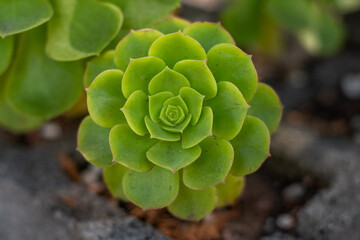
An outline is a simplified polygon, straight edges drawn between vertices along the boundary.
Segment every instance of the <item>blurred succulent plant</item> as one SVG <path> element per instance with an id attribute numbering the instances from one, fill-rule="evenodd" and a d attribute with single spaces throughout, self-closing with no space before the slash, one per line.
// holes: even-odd
<path id="1" fill-rule="evenodd" d="M 163 18 L 179 5 L 179 0 L 84 0 L 0 0 L 0 125 L 13 132 L 24 132 L 32 130 L 40 125 L 45 121 L 63 113 L 74 105 L 83 93 L 82 81 L 86 58 L 100 54 L 105 48 L 116 44 L 126 33 L 131 28 L 141 28 L 150 26 Z"/>
<path id="2" fill-rule="evenodd" d="M 170 212 L 177 217 L 189 220 L 199 220 L 214 209 L 232 203 L 241 192 L 244 184 L 243 176 L 255 172 L 269 155 L 270 134 L 275 130 L 280 120 L 282 107 L 276 93 L 268 86 L 262 83 L 258 83 L 257 74 L 250 56 L 236 47 L 232 38 L 219 24 L 203 22 L 190 23 L 176 18 L 171 18 L 155 26 L 163 32 L 152 29 L 145 29 L 131 32 L 121 40 L 114 51 L 98 58 L 88 66 L 90 70 L 98 69 L 115 68 L 110 60 L 113 55 L 116 68 L 104 71 L 93 80 L 86 81 L 88 106 L 90 115 L 84 119 L 79 128 L 78 141 L 78 148 L 89 162 L 104 169 L 105 182 L 113 194 L 123 200 L 132 202 L 144 209 L 150 209 L 167 207 Z"/>
<path id="3" fill-rule="evenodd" d="M 326 0 L 328 1 L 316 0 L 313 1 L 307 0 L 233 0 L 228 3 L 230 4 L 223 11 L 220 16 L 224 26 L 234 37 L 239 46 L 255 49 L 271 55 L 281 55 L 284 43 L 283 36 L 283 30 L 287 31 L 295 35 L 300 43 L 307 52 L 313 55 L 327 55 L 336 52 L 343 44 L 345 28 L 339 16 L 336 12 L 348 12 L 352 9 L 360 7 L 359 0 Z"/>

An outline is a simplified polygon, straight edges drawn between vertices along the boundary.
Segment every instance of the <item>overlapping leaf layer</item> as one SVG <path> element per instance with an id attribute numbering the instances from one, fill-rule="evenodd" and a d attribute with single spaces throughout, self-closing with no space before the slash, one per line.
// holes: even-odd
<path id="1" fill-rule="evenodd" d="M 231 37 L 219 24 L 200 22 L 191 24 L 173 17 L 158 25 L 159 30 L 147 29 L 130 32 L 117 46 L 113 54 L 114 62 L 118 69 L 114 69 L 108 57 L 100 56 L 96 61 L 99 66 L 109 66 L 109 70 L 101 72 L 93 82 L 87 80 L 87 99 L 90 116 L 85 119 L 80 126 L 78 148 L 92 164 L 105 168 L 104 175 L 110 191 L 116 196 L 126 201 L 130 201 L 145 209 L 168 207 L 169 211 L 178 217 L 189 220 L 200 220 L 217 206 L 222 206 L 232 203 L 240 193 L 244 182 L 242 177 L 257 170 L 269 154 L 270 135 L 276 128 L 280 120 L 282 108 L 275 92 L 268 86 L 258 82 L 257 75 L 251 57 L 236 47 Z"/>

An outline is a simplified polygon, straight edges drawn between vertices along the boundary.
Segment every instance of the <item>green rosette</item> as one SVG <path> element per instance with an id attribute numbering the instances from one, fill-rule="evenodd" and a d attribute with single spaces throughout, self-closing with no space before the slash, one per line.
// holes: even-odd
<path id="1" fill-rule="evenodd" d="M 251 173 L 258 169 L 269 154 L 270 134 L 278 125 L 282 108 L 276 94 L 269 86 L 258 83 L 257 74 L 250 56 L 235 46 L 233 39 L 220 24 L 201 22 L 191 24 L 177 19 L 169 18 L 156 27 L 160 30 L 148 29 L 132 31 L 119 42 L 113 54 L 113 63 L 106 57 L 100 56 L 97 63 L 101 66 L 109 66 L 107 70 L 99 74 L 87 89 L 87 98 L 90 116 L 85 119 L 79 130 L 79 149 L 91 163 L 105 168 L 104 176 L 111 192 L 121 199 L 132 202 L 144 209 L 153 209 L 167 207 L 172 214 L 185 220 L 200 220 L 215 208 L 231 204 L 241 193 L 244 185 L 243 176 Z"/>

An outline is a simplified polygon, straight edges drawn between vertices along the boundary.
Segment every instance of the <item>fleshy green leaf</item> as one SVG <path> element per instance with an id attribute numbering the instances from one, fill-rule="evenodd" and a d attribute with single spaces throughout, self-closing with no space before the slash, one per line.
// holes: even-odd
<path id="1" fill-rule="evenodd" d="M 148 93 L 148 87 L 149 83 L 152 78 L 163 70 L 167 66 L 160 58 L 152 57 L 141 57 L 143 58 L 131 59 L 129 64 L 125 72 L 122 85 L 122 91 L 127 99 L 133 92 L 137 90 L 141 90 L 146 93 Z"/>
<path id="2" fill-rule="evenodd" d="M 207 65 L 205 61 L 193 60 L 184 60 L 179 62 L 174 66 L 174 70 L 180 73 L 186 77 L 190 83 L 191 87 L 201 94 L 205 96 L 205 100 L 210 99 L 216 96 L 217 90 L 217 85 L 215 79 Z"/>
<path id="3" fill-rule="evenodd" d="M 160 122 L 159 117 L 165 101 L 170 98 L 174 96 L 171 92 L 161 92 L 154 95 L 150 96 L 149 97 L 149 110 L 150 116 L 152 121 L 159 123 Z"/>
<path id="4" fill-rule="evenodd" d="M 192 126 L 188 126 L 185 130 L 182 135 L 182 147 L 185 149 L 193 147 L 212 134 L 213 118 L 213 113 L 210 107 L 204 107 L 201 115 L 199 120 L 196 125 Z"/>
<path id="5" fill-rule="evenodd" d="M 156 30 L 148 29 L 145 29 L 137 31 L 130 31 L 130 33 L 119 42 L 115 50 L 115 63 L 118 68 L 125 71 L 129 63 L 131 58 L 137 58 L 144 57 L 148 56 L 148 52 L 150 47 L 154 41 L 163 35 L 162 33 Z"/>
<path id="6" fill-rule="evenodd" d="M 139 135 L 144 135 L 148 133 L 147 129 L 145 125 L 144 118 L 149 114 L 148 103 L 148 96 L 143 92 L 144 91 L 138 90 L 134 92 L 133 92 L 127 100 L 123 108 L 121 109 L 124 114 L 127 121 L 129 125 L 134 132 Z"/>
<path id="7" fill-rule="evenodd" d="M 173 203 L 168 206 L 168 210 L 175 216 L 182 219 L 187 220 L 197 221 L 201 219 L 211 212 L 214 208 L 217 200 L 216 192 L 215 188 L 208 189 L 199 191 L 197 190 L 193 190 L 183 185 L 185 184 L 180 184 L 179 192 L 178 196 Z"/>
<path id="8" fill-rule="evenodd" d="M 185 185 L 190 188 L 196 190 L 201 190 L 209 188 L 221 183 L 224 182 L 233 162 L 234 154 L 233 148 L 229 142 L 223 139 L 218 138 L 208 137 L 203 141 L 199 144 L 201 148 L 201 154 L 199 158 L 192 164 L 184 168 L 183 175 L 183 180 Z"/>
<path id="9" fill-rule="evenodd" d="M 78 135 L 78 144 L 77 148 L 89 162 L 99 167 L 107 167 L 111 165 L 113 157 L 110 149 L 109 140 L 109 135 L 110 129 L 102 127 L 98 125 L 92 120 L 90 116 L 85 118 L 80 125 Z"/>
<path id="10" fill-rule="evenodd" d="M 116 35 L 120 29 L 123 18 L 121 10 L 113 4 L 92 0 L 52 0 L 55 13 L 48 25 L 48 38 L 46 48 L 47 55 L 56 60 L 63 61 L 72 61 L 99 54 L 111 41 Z"/>
<path id="11" fill-rule="evenodd" d="M 245 120 L 242 128 L 240 132 L 231 142 L 234 148 L 235 157 L 231 172 L 234 176 L 243 176 L 255 172 L 261 165 L 269 155 L 270 139 L 270 134 L 265 124 L 259 119 L 251 116 L 247 116 Z"/>
<path id="12" fill-rule="evenodd" d="M 124 115 L 120 109 L 124 104 L 126 100 L 122 95 L 121 88 L 121 82 L 123 74 L 120 70 L 116 70 L 112 69 L 101 73 L 96 78 L 87 90 L 87 97 L 88 109 L 90 114 L 92 118 L 97 124 L 101 126 L 110 128 L 117 124 L 126 123 Z"/>
<path id="13" fill-rule="evenodd" d="M 0 37 L 4 38 L 9 35 L 11 35 L 25 31 L 36 27 L 48 21 L 52 17 L 53 13 L 52 7 L 47 0 L 0 0 Z"/>
<path id="14" fill-rule="evenodd" d="M 114 51 L 108 51 L 106 52 L 105 52 L 99 56 L 94 58 L 88 62 L 85 70 L 84 79 L 84 85 L 87 89 L 90 85 L 99 74 L 106 70 L 113 69 L 117 69 L 114 62 Z"/>
<path id="15" fill-rule="evenodd" d="M 188 105 L 189 112 L 192 116 L 191 123 L 193 125 L 195 125 L 199 119 L 202 111 L 202 105 L 204 97 L 204 96 L 200 94 L 196 91 L 194 89 L 187 87 L 185 87 L 180 90 L 180 95 L 186 104 L 187 107 Z"/>
<path id="16" fill-rule="evenodd" d="M 182 60 L 188 59 L 201 60 L 205 60 L 207 56 L 205 51 L 199 43 L 191 37 L 187 36 L 180 32 L 175 32 L 177 33 L 172 33 L 164 36 L 156 40 L 151 46 L 149 50 L 149 55 L 158 57 L 164 60 L 168 67 L 173 68 L 176 63 Z"/>
<path id="17" fill-rule="evenodd" d="M 125 194 L 131 201 L 145 210 L 150 209 L 161 208 L 167 206 L 174 201 L 178 194 L 179 188 L 179 173 L 172 174 L 170 171 L 160 167 L 155 166 L 150 170 L 146 172 L 142 172 L 128 171 L 125 175 L 123 179 L 123 187 Z"/>
<path id="18" fill-rule="evenodd" d="M 150 133 L 151 138 L 153 138 L 165 141 L 176 141 L 180 140 L 180 135 L 177 133 L 175 133 L 169 132 L 163 129 L 161 125 L 157 123 L 152 121 L 149 116 L 146 116 L 145 119 L 145 123 L 147 128 Z"/>
<path id="19" fill-rule="evenodd" d="M 155 145 L 147 151 L 146 155 L 148 159 L 156 165 L 167 169 L 173 172 L 175 172 L 184 167 L 190 164 L 196 160 L 200 156 L 201 150 L 200 146 L 195 146 L 191 148 L 187 149 L 183 149 L 180 142 L 170 142 L 160 141 Z"/>
<path id="20" fill-rule="evenodd" d="M 10 64 L 14 49 L 14 37 L 8 37 L 4 39 L 0 38 L 0 76 L 3 74 Z M 1 2 L 0 4 L 1 6 Z"/>
<path id="21" fill-rule="evenodd" d="M 168 34 L 176 32 L 180 30 L 183 31 L 189 24 L 190 26 L 190 22 L 184 19 L 173 16 L 171 16 L 167 18 L 153 26 L 153 28 L 165 34 Z"/>
<path id="22" fill-rule="evenodd" d="M 210 50 L 214 45 L 221 43 L 227 43 L 235 45 L 235 43 L 231 36 L 220 24 L 221 23 L 200 22 L 196 22 L 187 27 L 184 31 L 184 34 L 188 35 L 192 37 L 196 40 L 202 45 L 206 52 Z"/>
<path id="23" fill-rule="evenodd" d="M 214 115 L 214 120 L 213 133 L 215 136 L 222 137 L 228 140 L 230 140 L 236 136 L 239 133 L 249 107 L 244 98 L 240 92 L 235 85 L 229 82 L 219 82 L 218 85 L 218 92 L 216 97 L 206 102 L 205 103 L 212 108 Z"/>
<path id="24" fill-rule="evenodd" d="M 8 94 L 9 100 L 15 108 L 24 113 L 48 119 L 62 113 L 73 105 L 77 101 L 81 94 L 83 89 L 82 83 L 83 77 L 83 64 L 80 62 L 75 62 L 67 63 L 54 61 L 47 57 L 44 52 L 45 38 L 45 29 L 41 27 L 22 34 L 17 47 L 17 53 L 7 75 L 9 83 Z"/>
<path id="25" fill-rule="evenodd" d="M 275 131 L 279 124 L 281 119 L 282 111 L 282 105 L 275 91 L 269 86 L 265 84 L 259 82 L 258 88 L 254 97 L 249 103 L 251 107 L 248 112 L 249 115 L 254 116 L 262 120 L 267 126 L 271 134 Z"/>
<path id="26" fill-rule="evenodd" d="M 151 26 L 151 25 L 160 20 L 166 16 L 171 13 L 171 11 L 180 6 L 179 0 L 105 0 L 111 2 L 115 4 L 121 8 L 124 12 L 124 16 L 125 20 L 124 24 L 128 27 L 134 29 L 138 29 Z"/>
<path id="27" fill-rule="evenodd" d="M 108 188 L 112 195 L 119 198 L 124 201 L 129 201 L 125 195 L 123 191 L 122 183 L 124 175 L 128 170 L 128 169 L 120 164 L 116 163 L 114 163 L 114 164 L 104 169 L 104 180 Z"/>
<path id="28" fill-rule="evenodd" d="M 149 138 L 140 136 L 134 133 L 129 126 L 125 125 L 117 125 L 111 129 L 110 136 L 110 145 L 113 156 L 115 161 L 133 170 L 138 171 L 147 171 L 153 167 L 153 164 L 146 158 L 146 154 L 147 150 L 153 146 L 157 141 Z"/>
<path id="29" fill-rule="evenodd" d="M 148 88 L 150 94 L 153 95 L 157 93 L 165 91 L 169 91 L 173 93 L 174 95 L 178 95 L 181 88 L 184 87 L 189 87 L 190 85 L 188 80 L 181 74 L 173 70 L 168 67 L 166 67 L 166 68 L 154 77 L 150 82 Z"/>
<path id="30" fill-rule="evenodd" d="M 217 200 L 216 207 L 222 207 L 233 204 L 236 199 L 243 191 L 245 184 L 245 178 L 243 177 L 236 177 L 230 174 L 229 173 L 225 180 L 225 184 L 220 184 L 216 186 L 217 194 L 218 198 Z"/>
<path id="31" fill-rule="evenodd" d="M 249 101 L 254 95 L 256 91 L 257 83 L 257 74 L 250 55 L 248 55 L 234 45 L 225 43 L 223 44 L 219 44 L 210 49 L 208 53 L 208 59 L 207 63 L 217 82 L 225 81 L 232 82 L 240 90 L 246 101 Z"/>

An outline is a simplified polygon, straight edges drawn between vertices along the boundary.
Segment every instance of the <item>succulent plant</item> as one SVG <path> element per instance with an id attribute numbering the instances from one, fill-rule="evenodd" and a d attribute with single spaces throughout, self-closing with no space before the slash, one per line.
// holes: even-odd
<path id="1" fill-rule="evenodd" d="M 123 200 L 132 202 L 144 209 L 150 209 L 167 207 L 172 214 L 180 218 L 190 220 L 199 220 L 214 209 L 232 203 L 241 192 L 244 184 L 243 176 L 257 170 L 269 154 L 270 135 L 276 128 L 280 120 L 282 107 L 276 93 L 268 86 L 262 83 L 258 83 L 257 74 L 250 56 L 235 46 L 233 39 L 219 24 L 203 22 L 188 24 L 179 20 L 170 19 L 169 24 L 163 23 L 161 27 L 168 35 L 153 29 L 145 29 L 131 32 L 119 42 L 114 52 L 110 52 L 100 58 L 90 68 L 116 68 L 104 71 L 97 76 L 87 89 L 87 99 L 90 116 L 86 117 L 81 124 L 78 137 L 78 148 L 89 162 L 104 169 L 104 177 L 110 191 L 116 196 Z M 113 55 L 115 65 L 109 60 Z M 182 31 L 174 31 L 180 27 Z"/>

